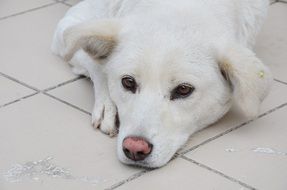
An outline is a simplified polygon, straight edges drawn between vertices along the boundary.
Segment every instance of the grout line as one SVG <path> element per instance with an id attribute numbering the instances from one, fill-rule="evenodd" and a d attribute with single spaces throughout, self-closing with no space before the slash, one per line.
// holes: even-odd
<path id="1" fill-rule="evenodd" d="M 0 76 L 2 76 L 15 82 L 19 84 L 35 91 L 39 92 L 40 90 L 25 83 L 20 81 L 19 80 L 15 78 L 5 74 L 1 72 L 0 71 Z"/>
<path id="2" fill-rule="evenodd" d="M 60 3 L 65 5 L 69 7 L 70 7 L 74 6 L 64 1 L 63 1 L 61 2 Z"/>
<path id="3" fill-rule="evenodd" d="M 274 81 L 287 85 L 287 82 L 282 81 L 277 79 L 274 79 Z"/>
<path id="4" fill-rule="evenodd" d="M 87 78 L 83 76 L 79 76 L 75 78 L 64 82 L 57 85 L 43 90 L 39 90 L 18 80 L 5 74 L 1 72 L 0 71 L 0 76 L 2 76 L 20 84 L 26 87 L 35 91 L 37 91 L 31 94 L 17 99 L 7 103 L 0 105 L 0 109 L 5 107 L 9 105 L 11 105 L 20 101 L 28 98 L 38 94 L 42 94 L 54 99 L 71 107 L 86 114 L 91 116 L 91 113 L 85 110 L 70 103 L 63 100 L 52 95 L 47 93 L 49 91 L 57 88 L 63 86 L 81 79 L 85 78 Z"/>
<path id="5" fill-rule="evenodd" d="M 22 15 L 26 13 L 38 10 L 44 8 L 57 4 L 59 2 L 55 2 L 51 3 L 38 7 L 26 10 L 21 12 L 6 16 L 0 18 L 0 22 L 1 21 L 8 18 L 13 17 L 20 15 Z"/>
<path id="6" fill-rule="evenodd" d="M 106 188 L 106 190 L 113 190 L 123 185 L 140 177 L 156 169 L 150 168 L 143 168 L 145 169 L 131 176 L 126 179 L 122 180 L 117 183 L 113 185 L 109 188 Z M 170 162 L 175 160 L 177 158 L 181 156 L 180 154 L 176 153 L 175 154 L 168 163 L 170 163 Z"/>
<path id="7" fill-rule="evenodd" d="M 55 89 L 68 84 L 82 79 L 87 78 L 84 76 L 77 76 L 76 78 L 66 81 L 55 86 L 53 86 L 43 90 L 43 92 L 47 92 Z"/>
<path id="8" fill-rule="evenodd" d="M 55 1 L 70 7 L 74 5 L 68 3 L 67 0 L 53 0 Z"/>
<path id="9" fill-rule="evenodd" d="M 19 84 L 35 91 L 36 92 L 32 94 L 12 101 L 4 104 L 5 105 L 0 105 L 0 108 L 13 104 L 20 101 L 20 100 L 28 98 L 33 96 L 34 95 L 41 93 L 52 98 L 57 100 L 76 109 L 89 115 L 91 115 L 91 113 L 78 107 L 67 102 L 58 98 L 47 93 L 48 91 L 53 90 L 60 87 L 71 83 L 81 79 L 85 78 L 87 77 L 81 76 L 77 76 L 76 78 L 66 81 L 55 86 L 50 87 L 43 90 L 40 90 L 16 79 L 12 77 L 1 72 L 0 71 L 0 76 L 4 77 L 13 81 Z"/>
<path id="10" fill-rule="evenodd" d="M 0 76 L 4 77 L 13 81 L 21 85 L 38 92 L 47 92 L 51 90 L 53 90 L 57 88 L 68 84 L 87 77 L 84 76 L 78 76 L 74 78 L 64 82 L 51 87 L 49 87 L 43 90 L 38 89 L 23 82 L 22 82 L 15 78 L 1 72 L 0 71 Z"/>
<path id="11" fill-rule="evenodd" d="M 257 189 L 241 181 L 227 175 L 226 175 L 223 173 L 219 171 L 209 167 L 203 164 L 198 162 L 183 155 L 182 154 L 181 158 L 196 165 L 200 167 L 208 170 L 209 171 L 219 175 L 233 182 L 240 184 L 242 186 L 251 190 L 255 190 Z"/>
<path id="12" fill-rule="evenodd" d="M 200 147 L 201 146 L 202 146 L 214 140 L 218 139 L 218 138 L 227 134 L 250 123 L 255 120 L 249 120 L 249 121 L 241 123 L 240 125 L 236 126 L 214 136 L 204 141 L 199 144 L 192 147 L 180 153 L 179 154 L 179 155 L 183 155 Z"/>
<path id="13" fill-rule="evenodd" d="M 35 92 L 33 93 L 28 95 L 17 99 L 10 102 L 6 103 L 2 105 L 0 105 L 0 109 L 12 104 L 13 104 L 22 100 L 29 98 L 38 94 L 39 94 L 39 92 Z"/>
<path id="14" fill-rule="evenodd" d="M 204 145 L 225 135 L 242 127 L 245 126 L 250 123 L 254 121 L 272 113 L 286 106 L 287 106 L 287 103 L 284 103 L 260 115 L 254 119 L 247 121 L 239 125 L 225 131 L 204 141 L 201 143 L 186 150 L 180 153 L 179 152 L 179 156 L 183 155 L 196 149 Z"/>
<path id="15" fill-rule="evenodd" d="M 141 171 L 131 176 L 126 179 L 119 182 L 113 185 L 109 188 L 104 189 L 106 190 L 113 190 L 125 184 L 126 183 L 127 183 L 142 176 L 152 170 L 144 170 L 142 171 Z"/>
<path id="16" fill-rule="evenodd" d="M 79 111 L 80 111 L 91 116 L 92 114 L 89 112 L 81 108 L 74 105 L 59 98 L 45 92 L 42 92 L 42 94 L 43 94 L 58 101 L 67 105 L 73 108 L 78 110 Z"/>

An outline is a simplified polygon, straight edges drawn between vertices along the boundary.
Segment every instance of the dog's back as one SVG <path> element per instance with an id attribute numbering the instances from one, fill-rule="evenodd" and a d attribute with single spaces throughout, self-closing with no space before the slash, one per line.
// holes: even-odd
<path id="1" fill-rule="evenodd" d="M 243 45 L 250 48 L 254 45 L 255 38 L 262 24 L 268 10 L 269 0 L 199 0 L 180 0 L 176 1 L 172 0 L 108 0 L 104 1 L 100 0 L 86 0 L 71 8 L 68 12 L 65 17 L 60 23 L 54 38 L 54 42 L 52 48 L 54 53 L 61 55 L 63 47 L 58 47 L 62 42 L 62 35 L 64 30 L 69 27 L 91 19 L 98 19 L 118 17 L 133 17 L 141 18 L 137 21 L 141 23 L 141 19 L 145 19 L 149 22 L 153 21 L 157 24 L 160 24 L 162 19 L 156 20 L 156 17 L 170 17 L 168 25 L 171 26 L 175 23 L 182 22 L 185 24 L 193 25 L 195 29 L 199 24 L 202 30 L 205 25 L 206 31 L 210 31 L 212 36 L 212 30 L 218 30 L 216 34 L 225 34 L 221 36 L 227 37 L 230 35 Z M 176 19 L 181 16 L 183 18 Z"/>
<path id="2" fill-rule="evenodd" d="M 160 0 L 110 0 L 107 4 L 107 8 L 109 9 L 108 16 L 113 17 L 121 17 L 133 15 L 145 15 L 145 17 L 154 16 L 154 14 L 174 17 L 183 16 L 185 17 L 185 22 L 190 22 L 190 24 L 196 24 L 199 22 L 205 23 L 209 26 L 213 24 L 218 26 L 218 23 L 228 30 L 233 30 L 232 32 L 242 44 L 250 48 L 254 45 L 255 38 L 265 18 L 269 4 L 269 0 L 200 0 L 202 1 L 194 0 L 177 0 L 179 1 L 167 0 L 164 1 Z M 96 0 L 89 0 L 95 2 Z M 175 14 L 170 14 L 172 12 Z"/>

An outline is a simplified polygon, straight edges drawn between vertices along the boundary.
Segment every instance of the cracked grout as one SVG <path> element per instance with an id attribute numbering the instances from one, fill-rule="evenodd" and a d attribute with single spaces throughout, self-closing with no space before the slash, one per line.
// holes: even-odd
<path id="1" fill-rule="evenodd" d="M 251 190 L 255 190 L 257 189 L 239 180 L 229 176 L 223 173 L 208 166 L 198 162 L 183 155 L 180 158 L 192 163 L 196 165 L 201 168 L 205 169 L 211 172 L 221 176 L 222 177 L 223 177 L 233 182 L 240 184 L 242 186 Z"/>
<path id="2" fill-rule="evenodd" d="M 56 4 L 58 4 L 58 2 L 54 2 L 52 3 L 51 3 L 44 5 L 34 8 L 30 9 L 20 12 L 6 16 L 2 17 L 0 17 L 0 21 L 13 17 L 14 17 L 25 14 L 31 12 L 41 9 L 52 6 Z"/>

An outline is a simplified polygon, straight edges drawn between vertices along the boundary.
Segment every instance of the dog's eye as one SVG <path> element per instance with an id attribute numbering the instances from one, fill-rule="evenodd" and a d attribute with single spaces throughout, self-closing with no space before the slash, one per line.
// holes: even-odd
<path id="1" fill-rule="evenodd" d="M 137 86 L 136 82 L 134 78 L 130 76 L 124 76 L 122 79 L 122 86 L 127 90 L 133 92 L 131 93 L 135 93 L 137 88 Z"/>
<path id="2" fill-rule="evenodd" d="M 189 84 L 180 84 L 180 85 L 176 87 L 176 88 L 172 90 L 170 100 L 178 99 L 181 98 L 185 98 L 192 94 L 192 92 L 193 92 L 195 88 Z"/>

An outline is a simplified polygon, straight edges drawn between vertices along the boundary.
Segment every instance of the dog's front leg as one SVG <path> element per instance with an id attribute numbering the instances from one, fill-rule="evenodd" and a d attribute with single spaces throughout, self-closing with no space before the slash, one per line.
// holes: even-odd
<path id="1" fill-rule="evenodd" d="M 83 74 L 87 76 L 92 80 L 94 89 L 94 100 L 95 98 L 94 107 L 92 113 L 92 124 L 94 128 L 98 128 L 104 133 L 113 136 L 117 134 L 117 110 L 115 105 L 111 99 L 109 93 L 106 76 L 102 71 L 102 65 L 98 63 L 95 63 L 96 61 L 90 58 L 83 50 L 79 50 L 70 62 L 74 66 L 73 70 L 75 74 Z M 77 72 L 81 70 L 83 72 Z"/>
<path id="2" fill-rule="evenodd" d="M 115 136 L 117 133 L 116 119 L 117 111 L 115 104 L 113 102 L 110 97 L 108 88 L 107 83 L 106 77 L 103 72 L 102 72 L 98 70 L 93 72 L 93 75 L 91 75 L 91 80 L 93 81 L 94 89 L 94 93 L 95 101 L 93 110 L 92 115 L 92 123 L 94 127 L 94 128 L 98 128 L 103 132 L 111 136 Z"/>

